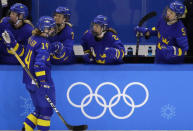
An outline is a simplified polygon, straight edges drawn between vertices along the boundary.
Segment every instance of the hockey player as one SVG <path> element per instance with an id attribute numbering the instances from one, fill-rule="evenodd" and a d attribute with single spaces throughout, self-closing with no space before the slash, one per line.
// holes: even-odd
<path id="1" fill-rule="evenodd" d="M 57 34 L 53 37 L 50 38 L 52 48 L 51 53 L 52 53 L 51 62 L 54 64 L 70 64 L 74 62 L 75 58 L 74 52 L 73 49 L 74 37 L 74 33 L 72 29 L 72 25 L 70 22 L 70 18 L 71 14 L 70 10 L 66 7 L 59 6 L 55 11 L 54 16 L 54 20 L 56 21 L 57 29 Z"/>
<path id="2" fill-rule="evenodd" d="M 10 7 L 10 14 L 9 16 L 2 19 L 0 23 L 0 26 L 1 30 L 7 30 L 10 34 L 11 32 L 12 40 L 14 40 L 16 44 L 15 47 L 12 48 L 16 51 L 21 58 L 24 54 L 24 49 L 27 44 L 28 40 L 32 33 L 31 33 L 33 29 L 33 26 L 29 20 L 27 20 L 28 12 L 28 8 L 24 5 L 20 3 L 17 3 Z M 16 59 L 11 51 L 6 46 L 6 45 L 2 43 L 4 42 L 0 36 L 0 62 L 8 64 L 14 64 L 18 63 L 17 59 Z"/>
<path id="3" fill-rule="evenodd" d="M 82 39 L 82 44 L 84 52 L 83 58 L 86 63 L 109 64 L 116 64 L 121 63 L 123 62 L 124 52 L 124 47 L 117 35 L 117 33 L 114 29 L 110 28 L 107 19 L 107 17 L 102 15 L 99 15 L 95 17 L 91 24 L 91 29 L 86 31 L 83 36 Z"/>
<path id="4" fill-rule="evenodd" d="M 154 27 L 151 29 L 146 28 L 142 27 L 138 27 L 138 26 L 135 28 L 137 32 L 143 33 L 145 36 L 156 35 L 158 39 L 156 47 L 156 52 L 155 63 L 171 63 L 169 64 L 176 63 L 183 63 L 184 59 L 184 55 L 185 55 L 188 49 L 188 42 L 187 37 L 186 30 L 180 19 L 184 14 L 185 10 L 185 6 L 180 2 L 176 1 L 174 2 L 172 2 L 166 9 L 163 16 L 159 21 L 156 27 Z"/>
<path id="5" fill-rule="evenodd" d="M 55 29 L 56 25 L 54 19 L 48 16 L 44 16 L 39 19 L 39 20 L 35 29 L 33 30 L 32 35 L 29 39 L 29 40 L 24 57 L 24 61 L 26 65 L 30 71 L 35 77 L 39 84 L 40 88 L 37 88 L 35 84 L 25 71 L 24 70 L 23 81 L 26 85 L 26 87 L 30 94 L 34 105 L 35 107 L 35 111 L 27 116 L 23 125 L 23 130 L 28 131 L 33 131 L 33 130 L 37 125 L 37 129 L 42 131 L 43 130 L 49 130 L 50 126 L 50 120 L 53 113 L 53 110 L 49 103 L 46 101 L 45 96 L 46 94 L 51 99 L 54 104 L 55 104 L 55 89 L 54 84 L 51 77 L 51 72 L 50 51 L 50 46 L 49 37 L 54 34 L 55 34 Z"/>
<path id="6" fill-rule="evenodd" d="M 182 19 L 182 21 L 185 26 L 187 30 L 187 34 L 189 46 L 189 49 L 187 55 L 192 56 L 193 56 L 193 0 L 184 0 L 184 3 L 186 7 L 187 11 L 186 17 Z"/>

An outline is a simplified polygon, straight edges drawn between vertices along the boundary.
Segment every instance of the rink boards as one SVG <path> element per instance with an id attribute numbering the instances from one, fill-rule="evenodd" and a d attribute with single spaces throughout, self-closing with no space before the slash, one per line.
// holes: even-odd
<path id="1" fill-rule="evenodd" d="M 175 65 L 165 65 L 143 64 L 108 65 L 104 66 L 96 65 L 90 65 L 77 64 L 73 65 L 52 66 L 52 74 L 56 89 L 57 107 L 67 122 L 73 125 L 88 124 L 90 130 L 192 130 L 193 116 L 193 106 L 192 102 L 193 98 L 193 64 Z M 22 83 L 22 68 L 19 66 L 13 66 L 1 65 L 0 68 L 0 124 L 0 130 L 17 130 L 21 129 L 23 121 L 28 113 L 30 113 L 34 108 L 28 93 Z M 66 128 L 55 112 L 51 122 L 51 130 L 66 130 Z"/>

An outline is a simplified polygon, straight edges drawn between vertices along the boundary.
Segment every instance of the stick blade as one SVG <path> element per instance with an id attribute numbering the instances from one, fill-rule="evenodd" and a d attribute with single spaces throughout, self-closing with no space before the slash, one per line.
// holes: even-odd
<path id="1" fill-rule="evenodd" d="M 74 126 L 70 126 L 69 124 L 68 128 L 73 131 L 80 131 L 87 130 L 88 126 L 89 125 L 84 125 Z"/>

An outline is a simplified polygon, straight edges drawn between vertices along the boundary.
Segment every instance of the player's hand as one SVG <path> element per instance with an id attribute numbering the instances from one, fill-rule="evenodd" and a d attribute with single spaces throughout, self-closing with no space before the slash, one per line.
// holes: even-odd
<path id="1" fill-rule="evenodd" d="M 5 30 L 2 34 L 3 39 L 7 47 L 10 48 L 13 46 L 15 46 L 16 42 L 17 43 L 14 36 L 11 31 L 7 30 Z"/>
<path id="2" fill-rule="evenodd" d="M 136 26 L 134 29 L 136 33 L 136 36 L 143 36 L 148 32 L 148 28 Z"/>

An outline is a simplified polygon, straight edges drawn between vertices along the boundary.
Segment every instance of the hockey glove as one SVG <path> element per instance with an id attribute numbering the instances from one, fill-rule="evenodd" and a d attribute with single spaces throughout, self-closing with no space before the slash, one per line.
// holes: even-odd
<path id="1" fill-rule="evenodd" d="M 15 45 L 17 44 L 17 41 L 16 41 L 14 36 L 11 31 L 7 30 L 5 30 L 2 34 L 3 39 L 5 43 L 8 48 L 12 48 L 16 46 Z"/>
<path id="2" fill-rule="evenodd" d="M 176 56 L 180 56 L 184 55 L 184 53 L 181 48 L 178 48 L 174 46 L 168 46 L 164 47 L 166 48 L 162 47 L 162 51 L 165 57 L 169 58 L 172 57 Z"/>
<path id="3" fill-rule="evenodd" d="M 106 54 L 106 59 L 110 59 L 113 60 L 114 59 L 118 59 L 119 56 L 120 58 L 120 51 L 118 49 L 110 47 L 111 48 L 105 48 L 104 54 Z"/>
<path id="4" fill-rule="evenodd" d="M 136 36 L 145 36 L 145 34 L 149 31 L 148 28 L 136 26 L 134 29 L 136 33 Z"/>

